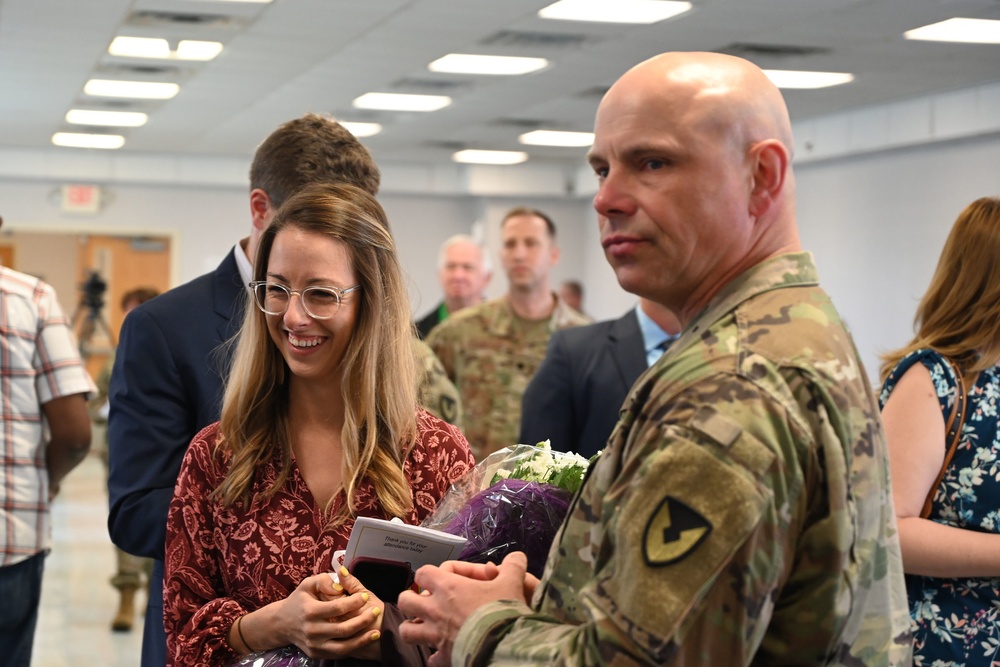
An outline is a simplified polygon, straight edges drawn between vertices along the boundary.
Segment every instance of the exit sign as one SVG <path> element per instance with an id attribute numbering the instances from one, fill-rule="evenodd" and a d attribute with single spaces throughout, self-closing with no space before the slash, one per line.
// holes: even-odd
<path id="1" fill-rule="evenodd" d="M 64 212 L 73 213 L 97 213 L 101 206 L 101 191 L 98 186 L 73 184 L 62 186 L 61 207 Z"/>

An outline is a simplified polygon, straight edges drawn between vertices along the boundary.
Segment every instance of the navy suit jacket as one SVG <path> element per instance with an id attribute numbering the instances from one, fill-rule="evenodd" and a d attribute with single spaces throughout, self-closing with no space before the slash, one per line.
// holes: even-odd
<path id="1" fill-rule="evenodd" d="M 588 458 L 604 447 L 618 420 L 620 409 L 634 382 L 647 367 L 645 345 L 634 308 L 620 318 L 554 332 L 550 339 L 545 358 L 523 395 L 520 442 L 530 445 L 549 438 L 553 449 L 560 451 L 574 451 Z"/>
<path id="2" fill-rule="evenodd" d="M 166 518 L 183 457 L 194 434 L 219 419 L 223 379 L 228 368 L 229 350 L 219 346 L 238 332 L 246 298 L 233 250 L 214 271 L 152 299 L 129 313 L 123 324 L 109 388 L 110 410 L 108 424 L 110 515 L 107 523 L 112 541 L 125 552 L 154 558 L 142 648 L 142 667 L 163 667 L 166 662 L 165 632 L 163 628 L 162 585 Z"/>

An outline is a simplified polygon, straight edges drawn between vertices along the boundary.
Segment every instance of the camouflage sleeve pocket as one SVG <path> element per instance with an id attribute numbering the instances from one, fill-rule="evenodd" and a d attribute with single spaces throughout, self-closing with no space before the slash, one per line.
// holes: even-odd
<path id="1" fill-rule="evenodd" d="M 774 455 L 762 442 L 738 428 L 722 440 L 700 430 L 668 426 L 663 435 L 670 443 L 646 457 L 638 474 L 625 489 L 614 529 L 615 554 L 614 563 L 596 589 L 604 601 L 591 600 L 601 606 L 620 631 L 631 636 L 628 642 L 640 645 L 654 661 L 664 661 L 677 650 L 690 618 L 700 613 L 700 604 L 748 537 L 756 530 L 772 501 L 772 493 L 759 479 L 762 472 L 773 464 Z"/>

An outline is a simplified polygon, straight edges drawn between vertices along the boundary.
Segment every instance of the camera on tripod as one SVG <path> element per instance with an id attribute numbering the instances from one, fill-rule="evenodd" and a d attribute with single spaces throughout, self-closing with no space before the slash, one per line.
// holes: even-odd
<path id="1" fill-rule="evenodd" d="M 110 347 L 115 346 L 114 337 L 102 314 L 102 310 L 105 302 L 104 296 L 109 286 L 97 270 L 89 270 L 87 279 L 79 285 L 81 294 L 79 304 L 72 318 L 72 328 L 78 339 L 81 355 L 85 360 L 90 358 L 92 351 L 91 347 L 94 334 L 99 331 L 103 332 Z"/>
<path id="2" fill-rule="evenodd" d="M 107 290 L 107 283 L 103 280 L 98 271 L 93 270 L 89 272 L 89 278 L 79 286 L 82 293 L 81 301 L 90 311 L 91 316 L 94 317 L 99 314 L 104 305 L 104 295 Z"/>

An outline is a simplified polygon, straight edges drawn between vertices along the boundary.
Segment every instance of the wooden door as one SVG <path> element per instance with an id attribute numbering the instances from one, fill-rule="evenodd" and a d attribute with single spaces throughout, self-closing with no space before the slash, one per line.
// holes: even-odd
<path id="1" fill-rule="evenodd" d="M 14 246 L 8 244 L 0 245 L 0 265 L 16 270 L 15 257 L 15 250 Z"/>
<path id="2" fill-rule="evenodd" d="M 116 343 L 124 315 L 120 304 L 123 294 L 140 287 L 150 287 L 162 293 L 170 287 L 170 237 L 130 237 L 103 235 L 80 236 L 78 257 L 79 285 L 85 285 L 95 277 L 106 285 L 102 293 L 97 289 L 85 292 L 95 298 L 85 298 L 85 307 L 78 307 L 73 316 L 73 325 L 84 355 L 88 370 L 94 378 L 98 377 Z"/>

